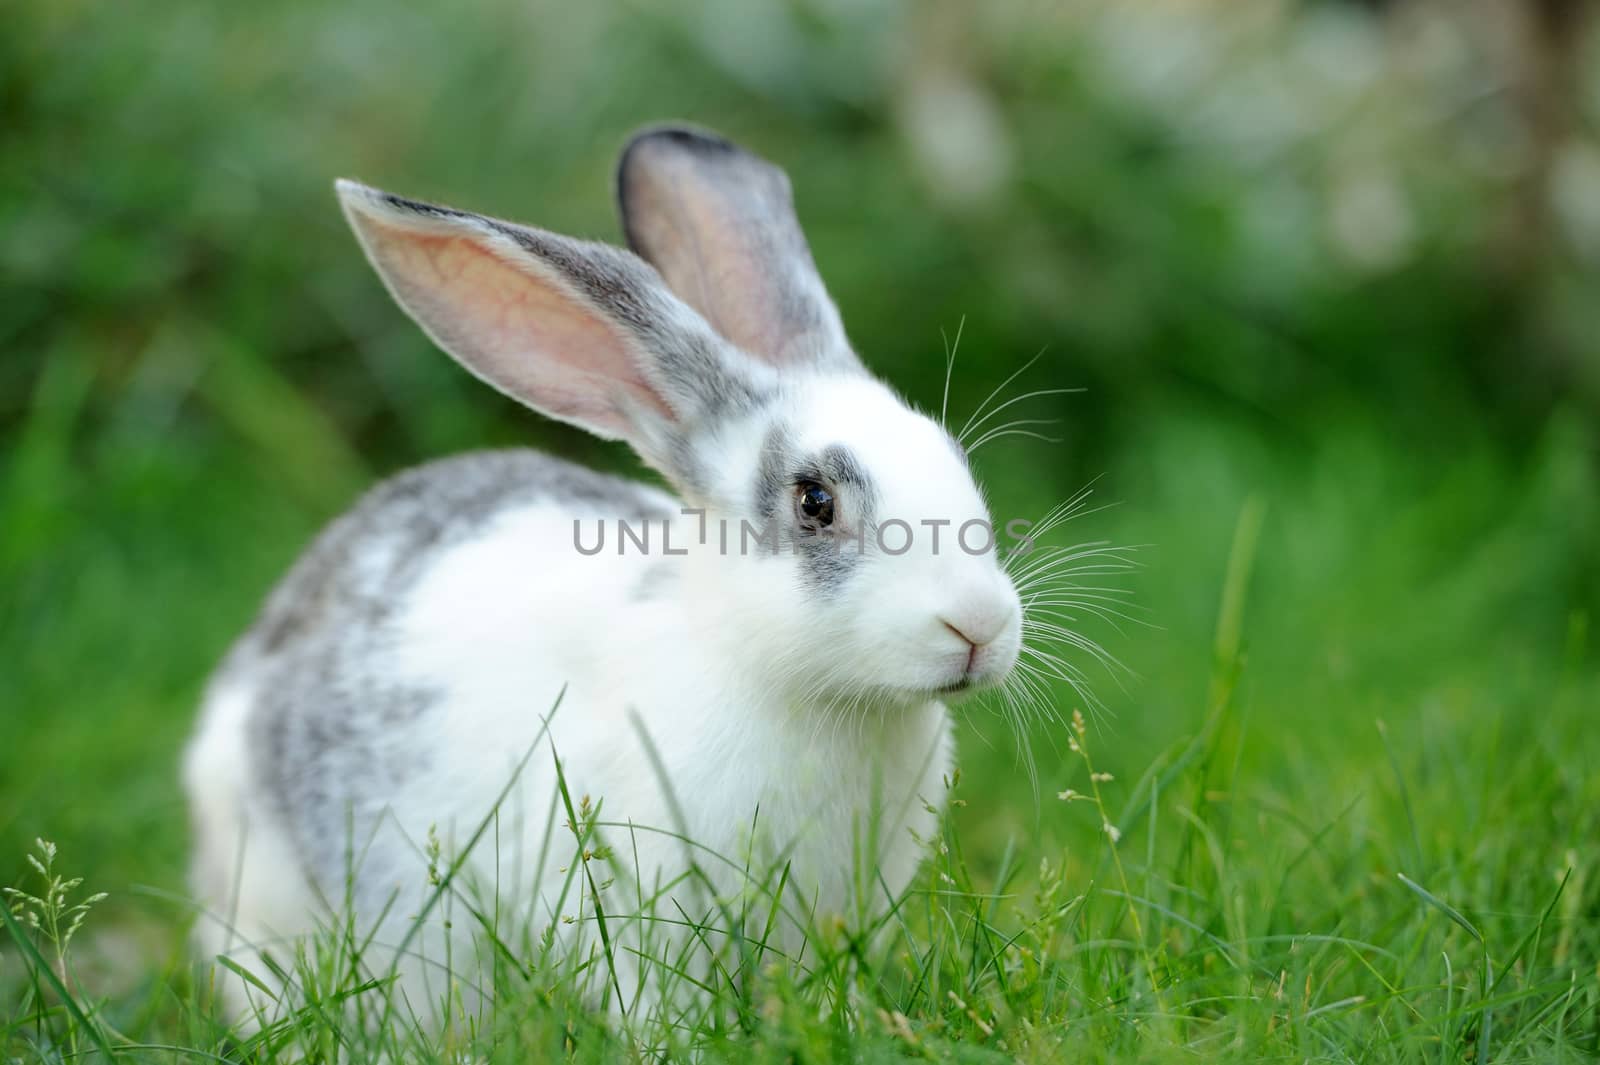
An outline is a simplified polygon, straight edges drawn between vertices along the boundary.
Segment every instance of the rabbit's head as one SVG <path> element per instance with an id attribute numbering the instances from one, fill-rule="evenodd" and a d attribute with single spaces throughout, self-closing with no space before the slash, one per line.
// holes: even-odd
<path id="1" fill-rule="evenodd" d="M 344 209 L 365 250 L 395 298 L 437 343 L 479 378 L 541 412 L 627 444 L 674 485 L 694 514 L 683 519 L 696 557 L 695 587 L 646 591 L 714 603 L 754 659 L 769 664 L 769 677 L 804 694 L 907 702 L 998 683 L 1012 670 L 1020 649 L 1021 603 L 998 558 L 1008 536 L 994 526 L 961 446 L 937 421 L 911 409 L 863 368 L 816 271 L 782 170 L 718 137 L 698 130 L 658 127 L 630 141 L 618 170 L 618 199 L 631 252 L 391 195 L 344 180 L 337 185 Z"/>

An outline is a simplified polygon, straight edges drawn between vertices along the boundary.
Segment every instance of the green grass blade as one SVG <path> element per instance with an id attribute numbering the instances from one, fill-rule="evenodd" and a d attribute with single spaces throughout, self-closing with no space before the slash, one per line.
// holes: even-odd
<path id="1" fill-rule="evenodd" d="M 7 906 L 0 903 L 0 917 L 25 960 L 36 974 L 42 976 L 45 981 L 60 998 L 64 1006 L 74 1019 L 88 1034 L 92 1042 L 109 1060 L 114 1056 L 112 1048 L 104 1033 L 80 1006 L 73 995 L 27 935 Z"/>

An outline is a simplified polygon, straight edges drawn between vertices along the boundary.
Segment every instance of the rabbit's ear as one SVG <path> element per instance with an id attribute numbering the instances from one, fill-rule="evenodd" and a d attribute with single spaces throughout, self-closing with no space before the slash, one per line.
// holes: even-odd
<path id="1" fill-rule="evenodd" d="M 788 177 L 778 167 L 709 132 L 681 127 L 658 127 L 637 133 L 623 151 L 617 171 L 617 196 L 628 245 L 658 269 L 670 287 L 734 345 L 779 368 L 860 369 L 860 365 L 845 336 L 839 314 L 825 290 L 796 217 Z"/>
<path id="2" fill-rule="evenodd" d="M 344 211 L 367 255 L 396 300 L 438 345 L 487 383 L 543 413 L 610 439 L 624 439 L 669 478 L 683 475 L 674 454 L 694 426 L 744 405 L 754 406 L 772 385 L 771 371 L 734 351 L 697 313 L 671 294 L 653 268 L 625 250 L 398 197 L 343 179 L 336 184 Z"/>

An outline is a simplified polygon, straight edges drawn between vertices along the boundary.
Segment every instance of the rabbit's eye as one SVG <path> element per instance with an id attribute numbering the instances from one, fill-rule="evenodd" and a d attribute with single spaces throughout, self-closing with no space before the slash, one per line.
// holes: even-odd
<path id="1" fill-rule="evenodd" d="M 831 525 L 834 519 L 835 502 L 833 497 L 823 486 L 813 483 L 804 483 L 799 486 L 797 501 L 799 513 L 808 521 L 824 527 Z"/>

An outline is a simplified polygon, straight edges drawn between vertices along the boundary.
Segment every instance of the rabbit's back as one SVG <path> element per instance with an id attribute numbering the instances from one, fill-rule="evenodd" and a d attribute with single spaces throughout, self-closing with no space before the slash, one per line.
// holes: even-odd
<path id="1" fill-rule="evenodd" d="M 657 490 L 531 449 L 476 452 L 435 461 L 401 472 L 376 485 L 317 538 L 270 595 L 257 621 L 235 648 L 234 657 L 286 659 L 310 647 L 325 650 L 329 633 L 368 637 L 379 634 L 405 590 L 448 549 L 484 532 L 498 514 L 525 505 L 549 503 L 597 507 L 622 520 L 671 514 L 672 500 Z"/>
<path id="2" fill-rule="evenodd" d="M 236 864 L 294 865 L 275 878 L 285 883 L 305 877 L 336 899 L 347 888 L 385 892 L 402 872 L 406 850 L 372 845 L 394 797 L 411 793 L 429 776 L 440 734 L 454 727 L 447 718 L 448 679 L 429 680 L 408 669 L 405 627 L 408 600 L 458 550 L 529 509 L 604 513 L 626 521 L 669 514 L 675 502 L 660 491 L 531 450 L 471 453 L 409 469 L 378 484 L 322 532 L 270 594 L 256 622 L 237 642 L 209 684 L 200 728 L 188 751 L 186 776 L 196 823 L 196 888 L 226 912 L 238 883 Z M 559 565 L 531 548 L 530 568 Z M 285 919 L 300 903 L 284 901 Z M 257 911 L 279 910 L 269 899 Z"/>

